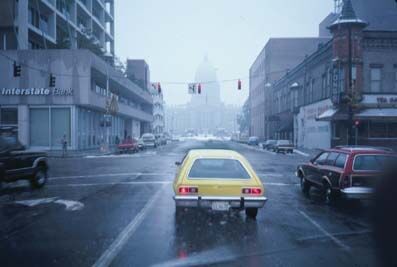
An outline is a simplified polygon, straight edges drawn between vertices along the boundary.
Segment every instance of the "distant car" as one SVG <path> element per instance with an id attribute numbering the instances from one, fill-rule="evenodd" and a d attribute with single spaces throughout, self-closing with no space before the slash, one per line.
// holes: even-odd
<path id="1" fill-rule="evenodd" d="M 259 138 L 255 136 L 250 136 L 252 137 L 249 137 L 248 141 L 248 145 L 254 146 L 258 146 L 259 144 Z"/>
<path id="2" fill-rule="evenodd" d="M 146 133 L 142 135 L 142 138 L 145 148 L 151 147 L 152 148 L 156 148 L 158 145 L 158 143 L 154 135 L 150 133 Z"/>
<path id="3" fill-rule="evenodd" d="M 300 180 L 302 193 L 308 194 L 311 187 L 315 187 L 319 188 L 324 192 L 326 203 L 331 203 L 341 196 L 348 199 L 369 199 L 373 197 L 374 190 L 383 168 L 392 160 L 396 160 L 396 154 L 390 150 L 386 149 L 370 147 L 339 147 L 332 149 L 324 150 L 307 163 L 298 166 L 296 174 Z"/>
<path id="4" fill-rule="evenodd" d="M 137 141 L 138 146 L 139 150 L 144 150 L 145 149 L 145 145 L 142 138 L 139 138 Z"/>
<path id="5" fill-rule="evenodd" d="M 287 140 L 278 140 L 274 146 L 273 144 L 273 151 L 278 153 L 282 152 L 289 153 L 293 153 L 294 146 L 291 141 Z"/>
<path id="6" fill-rule="evenodd" d="M 14 182 L 18 180 L 28 180 L 32 188 L 41 188 L 46 184 L 48 176 L 48 165 L 46 152 L 37 152 L 25 151 L 25 147 L 21 145 L 16 136 L 7 134 L 0 129 L 0 187 L 3 182 L 7 183 Z"/>
<path id="7" fill-rule="evenodd" d="M 230 209 L 241 210 L 245 210 L 246 215 L 252 218 L 256 218 L 258 212 L 258 208 L 262 208 L 267 200 L 264 194 L 264 188 L 262 183 L 247 160 L 237 152 L 228 150 L 199 150 L 191 150 L 187 153 L 182 162 L 175 162 L 179 167 L 173 186 L 175 194 L 174 198 L 176 207 L 176 215 L 179 216 L 184 213 L 186 208 L 194 208 L 211 209 L 217 211 L 229 211 Z"/>
<path id="8" fill-rule="evenodd" d="M 132 138 L 126 138 L 117 146 L 118 150 L 118 151 L 120 154 L 125 153 L 134 153 L 139 151 L 138 143 L 136 139 Z"/>
<path id="9" fill-rule="evenodd" d="M 262 144 L 262 148 L 268 150 L 269 150 L 273 149 L 274 145 L 278 142 L 275 140 L 267 140 L 266 142 Z"/>

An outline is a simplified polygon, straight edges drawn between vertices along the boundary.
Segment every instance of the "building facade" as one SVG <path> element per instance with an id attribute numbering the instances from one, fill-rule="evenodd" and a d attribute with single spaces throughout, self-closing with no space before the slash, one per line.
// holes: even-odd
<path id="1" fill-rule="evenodd" d="M 268 86 L 275 82 L 305 58 L 305 56 L 315 51 L 320 43 L 328 42 L 329 38 L 316 38 L 271 38 L 256 59 L 250 69 L 249 99 L 251 112 L 250 135 L 257 136 L 262 139 L 268 139 L 270 132 L 265 123 L 272 119 L 266 115 L 273 105 L 272 98 L 272 92 Z"/>
<path id="2" fill-rule="evenodd" d="M 17 1 L 13 0 L 2 0 L 0 3 L 0 50 L 25 49 L 88 49 L 94 52 L 98 55 L 104 55 L 111 58 L 115 55 L 114 42 L 114 0 L 21 0 Z"/>
<path id="3" fill-rule="evenodd" d="M 165 104 L 162 92 L 158 90 L 158 89 L 154 83 L 154 85 L 150 91 L 152 96 L 153 102 L 153 117 L 152 128 L 153 134 L 158 135 L 162 135 L 165 131 L 165 112 L 164 108 Z"/>
<path id="4" fill-rule="evenodd" d="M 62 136 L 66 135 L 70 149 L 93 149 L 98 148 L 105 143 L 114 145 L 116 136 L 120 139 L 130 136 L 139 137 L 144 129 L 149 128 L 153 118 L 152 114 L 153 102 L 150 93 L 126 78 L 123 73 L 117 71 L 103 60 L 88 50 L 13 50 L 1 51 L 3 57 L 0 61 L 0 72 L 4 74 L 0 80 L 0 125 L 17 127 L 19 140 L 25 145 L 31 148 L 50 149 L 60 149 Z M 14 62 L 21 66 L 21 77 L 13 77 L 13 68 Z M 55 84 L 50 84 L 51 76 L 55 77 Z"/>
<path id="5" fill-rule="evenodd" d="M 313 148 L 326 148 L 337 145 L 372 145 L 397 146 L 397 111 L 396 107 L 397 91 L 397 24 L 392 24 L 397 17 L 397 9 L 390 9 L 392 1 L 382 0 L 379 4 L 390 18 L 387 25 L 386 20 L 379 24 L 380 10 L 377 6 L 375 16 L 371 17 L 369 12 L 363 12 L 371 7 L 371 3 L 367 6 L 357 1 L 344 0 L 341 14 L 328 26 L 332 39 L 323 45 L 280 79 L 271 85 L 273 95 L 272 102 L 276 104 L 267 113 L 274 119 L 267 124 L 271 130 L 270 138 L 291 139 L 298 147 Z M 365 20 L 361 18 L 360 14 L 367 15 Z"/>

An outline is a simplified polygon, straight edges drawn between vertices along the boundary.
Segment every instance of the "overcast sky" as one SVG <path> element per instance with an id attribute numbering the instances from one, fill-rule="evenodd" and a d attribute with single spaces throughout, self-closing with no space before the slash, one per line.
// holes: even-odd
<path id="1" fill-rule="evenodd" d="M 152 82 L 161 81 L 166 103 L 171 105 L 186 103 L 190 98 L 187 92 L 187 86 L 166 84 L 168 82 L 186 82 L 193 81 L 197 67 L 206 55 L 218 71 L 218 80 L 244 78 L 248 76 L 249 68 L 270 37 L 310 37 L 318 35 L 318 24 L 325 16 L 333 10 L 333 0 L 115 0 L 116 41 L 116 53 L 123 61 L 127 58 L 134 59 L 145 59 L 150 67 Z M 221 96 L 224 103 L 242 105 L 248 95 L 248 80 L 243 80 L 243 90 L 238 92 L 236 83 L 221 83 Z"/>

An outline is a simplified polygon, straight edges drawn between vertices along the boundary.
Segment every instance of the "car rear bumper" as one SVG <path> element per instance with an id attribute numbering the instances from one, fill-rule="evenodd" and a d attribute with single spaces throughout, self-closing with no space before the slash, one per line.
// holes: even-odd
<path id="1" fill-rule="evenodd" d="M 207 196 L 181 196 L 177 195 L 173 197 L 175 201 L 176 206 L 181 207 L 190 207 L 207 208 L 211 208 L 213 202 L 228 202 L 231 209 L 232 208 L 262 208 L 268 199 L 265 197 L 229 197 Z"/>
<path id="2" fill-rule="evenodd" d="M 373 188 L 365 187 L 350 187 L 341 190 L 341 193 L 344 198 L 351 199 L 370 199 L 372 198 L 374 194 L 374 190 Z"/>

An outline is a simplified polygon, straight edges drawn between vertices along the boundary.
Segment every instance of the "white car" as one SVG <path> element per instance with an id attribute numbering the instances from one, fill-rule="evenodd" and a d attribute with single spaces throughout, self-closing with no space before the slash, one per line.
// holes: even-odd
<path id="1" fill-rule="evenodd" d="M 154 135 L 150 133 L 146 133 L 142 135 L 142 138 L 141 138 L 144 144 L 145 148 L 146 148 L 150 147 L 155 148 L 157 147 L 157 143 L 156 139 Z"/>

